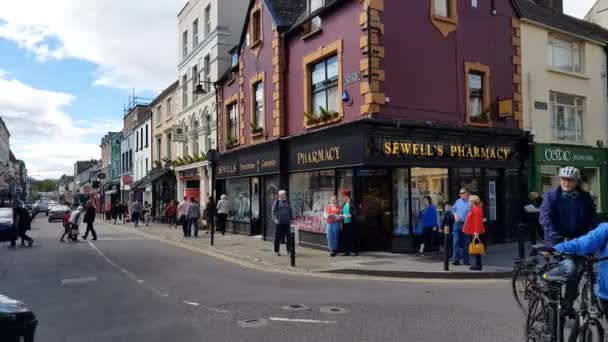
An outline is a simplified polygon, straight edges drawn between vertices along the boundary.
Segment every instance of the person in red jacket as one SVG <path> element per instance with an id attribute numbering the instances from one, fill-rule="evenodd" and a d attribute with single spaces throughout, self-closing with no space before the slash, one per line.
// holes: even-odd
<path id="1" fill-rule="evenodd" d="M 64 233 L 62 235 L 60 239 L 60 242 L 65 242 L 64 238 L 67 236 L 69 236 L 70 226 L 69 220 L 71 216 L 71 211 L 68 211 L 64 213 L 63 220 Z"/>
<path id="2" fill-rule="evenodd" d="M 484 221 L 484 217 L 483 210 L 481 206 L 481 201 L 479 197 L 475 195 L 471 195 L 469 199 L 472 208 L 468 215 L 467 215 L 463 229 L 463 233 L 467 235 L 472 236 L 471 241 L 475 240 L 480 241 L 480 235 L 485 233 Z M 475 255 L 474 262 L 470 269 L 478 271 L 482 270 L 482 264 L 481 255 Z"/>

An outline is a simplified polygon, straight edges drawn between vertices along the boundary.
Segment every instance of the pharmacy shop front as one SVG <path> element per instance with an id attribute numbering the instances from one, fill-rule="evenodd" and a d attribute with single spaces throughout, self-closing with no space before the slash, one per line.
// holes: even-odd
<path id="1" fill-rule="evenodd" d="M 377 127 L 364 124 L 354 124 L 287 139 L 289 196 L 294 211 L 299 243 L 306 246 L 324 248 L 326 244 L 323 210 L 333 195 L 339 195 L 345 190 L 350 190 L 362 209 L 358 222 L 360 229 L 360 245 L 363 250 L 389 251 L 400 253 L 413 251 L 422 231 L 418 216 L 423 207 L 423 198 L 429 196 L 438 209 L 438 225 L 443 214 L 443 202 L 454 203 L 462 186 L 481 197 L 487 221 L 488 242 L 499 242 L 511 238 L 513 225 L 519 220 L 522 204 L 527 191 L 527 175 L 523 168 L 522 158 L 525 154 L 525 138 L 518 134 L 506 135 L 422 128 L 408 129 Z"/>

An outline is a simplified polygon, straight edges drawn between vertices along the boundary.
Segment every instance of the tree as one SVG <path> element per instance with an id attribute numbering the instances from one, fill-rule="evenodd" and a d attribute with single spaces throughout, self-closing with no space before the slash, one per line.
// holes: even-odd
<path id="1" fill-rule="evenodd" d="M 33 193 L 46 192 L 51 192 L 56 191 L 57 187 L 57 180 L 46 179 L 44 180 L 34 180 L 32 181 L 31 188 Z"/>

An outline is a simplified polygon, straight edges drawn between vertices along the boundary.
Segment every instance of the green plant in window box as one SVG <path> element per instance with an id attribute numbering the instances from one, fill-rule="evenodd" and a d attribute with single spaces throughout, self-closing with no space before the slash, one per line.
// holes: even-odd
<path id="1" fill-rule="evenodd" d="M 263 127 L 258 126 L 256 123 L 252 122 L 251 124 L 250 122 L 251 128 L 252 135 L 253 134 L 258 134 L 263 132 Z"/>
<path id="2" fill-rule="evenodd" d="M 206 160 L 206 156 L 204 152 L 202 152 L 197 156 L 195 158 L 197 162 L 201 162 Z"/>
<path id="3" fill-rule="evenodd" d="M 307 125 L 312 125 L 317 123 L 320 121 L 319 118 L 312 113 L 309 113 L 305 112 L 304 115 L 306 122 Z"/>
<path id="4" fill-rule="evenodd" d="M 165 167 L 170 166 L 172 166 L 174 163 L 175 162 L 170 159 L 166 157 L 162 159 L 162 163 L 163 162 Z"/>
<path id="5" fill-rule="evenodd" d="M 479 122 L 481 122 L 486 123 L 490 121 L 491 113 L 491 108 L 488 108 L 479 115 L 476 117 L 472 117 L 472 120 Z"/>
<path id="6" fill-rule="evenodd" d="M 320 113 L 320 117 L 323 121 L 327 121 L 337 117 L 338 116 L 338 112 L 325 109 L 324 107 L 320 106 L 319 109 Z"/>
<path id="7" fill-rule="evenodd" d="M 154 160 L 156 161 L 153 161 L 154 165 L 154 169 L 158 169 L 162 168 L 162 162 L 158 160 Z"/>

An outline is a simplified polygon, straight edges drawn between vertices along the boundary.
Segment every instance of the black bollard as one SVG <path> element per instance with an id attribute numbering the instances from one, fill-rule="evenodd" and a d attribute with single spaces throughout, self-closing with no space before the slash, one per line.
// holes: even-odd
<path id="1" fill-rule="evenodd" d="M 444 271 L 449 271 L 449 241 L 450 229 L 447 225 L 445 228 L 444 226 L 444 242 L 443 240 L 444 248 L 444 260 L 443 267 Z"/>
<path id="2" fill-rule="evenodd" d="M 216 218 L 212 217 L 211 222 L 211 232 L 210 241 L 212 247 L 214 245 L 214 241 L 215 225 L 215 219 Z"/>
<path id="3" fill-rule="evenodd" d="M 296 258 L 295 251 L 295 232 L 293 226 L 291 229 L 289 240 L 290 238 L 290 254 L 291 266 L 294 267 L 296 266 L 295 261 L 295 256 Z"/>

